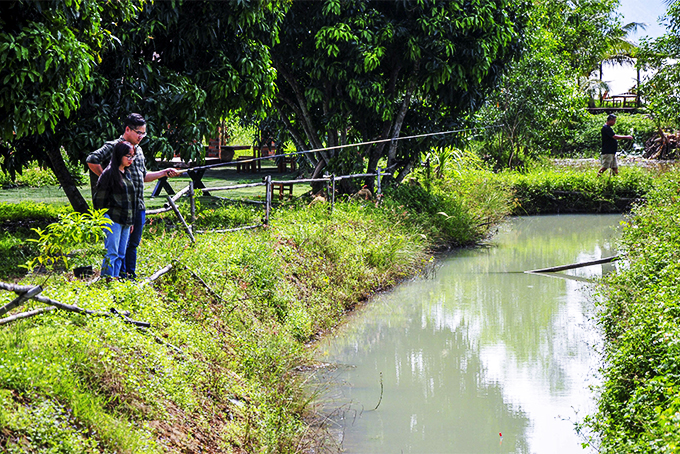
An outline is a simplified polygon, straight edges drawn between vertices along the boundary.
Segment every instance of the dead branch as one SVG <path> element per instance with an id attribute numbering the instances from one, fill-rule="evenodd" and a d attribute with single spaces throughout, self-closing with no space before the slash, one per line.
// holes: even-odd
<path id="1" fill-rule="evenodd" d="M 23 291 L 13 290 L 20 295 L 15 299 L 1 308 L 0 309 L 0 315 L 3 315 L 13 309 L 22 305 L 27 301 L 41 292 L 42 292 L 42 287 L 38 286 L 33 287 L 29 287 L 28 290 Z"/>
<path id="2" fill-rule="evenodd" d="M 209 293 L 216 298 L 222 301 L 222 302 L 226 302 L 223 298 L 212 289 L 199 275 L 190 269 L 186 266 L 184 266 L 185 269 L 203 286 L 204 286 Z"/>
<path id="3" fill-rule="evenodd" d="M 583 267 L 594 265 L 607 263 L 621 259 L 619 255 L 614 255 L 616 256 L 612 256 L 591 261 L 559 266 L 547 268 L 524 271 L 524 273 L 532 274 L 541 273 L 548 273 L 561 271 Z"/>
<path id="4" fill-rule="evenodd" d="M 1 324 L 5 324 L 18 319 L 30 317 L 37 314 L 55 309 L 60 309 L 66 311 L 89 315 L 106 317 L 110 318 L 115 314 L 121 316 L 125 322 L 138 326 L 147 328 L 151 326 L 149 322 L 138 321 L 130 319 L 125 312 L 123 315 L 114 309 L 110 309 L 112 313 L 100 312 L 82 308 L 74 305 L 66 304 L 38 294 L 43 290 L 41 286 L 22 286 L 0 282 L 0 290 L 7 290 L 22 294 L 18 298 L 9 303 L 1 309 L 6 311 L 13 309 L 24 302 L 15 303 L 22 298 L 26 300 L 31 299 L 51 306 L 51 308 L 44 308 L 33 311 L 17 314 L 0 320 Z"/>
<path id="5" fill-rule="evenodd" d="M 152 275 L 146 279 L 145 283 L 150 283 L 154 281 L 171 270 L 174 266 L 172 264 L 168 264 L 168 265 L 162 268 L 157 271 Z"/>
<path id="6" fill-rule="evenodd" d="M 41 308 L 31 311 L 19 313 L 2 319 L 0 319 L 0 326 L 17 320 L 34 316 L 42 313 L 52 311 L 57 309 L 53 305 L 48 307 Z"/>

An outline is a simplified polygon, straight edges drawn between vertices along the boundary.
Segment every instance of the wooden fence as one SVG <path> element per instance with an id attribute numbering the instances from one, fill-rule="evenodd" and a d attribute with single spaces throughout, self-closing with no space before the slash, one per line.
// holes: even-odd
<path id="1" fill-rule="evenodd" d="M 63 303 L 41 295 L 43 288 L 39 286 L 25 286 L 8 283 L 0 282 L 0 290 L 13 292 L 18 296 L 0 308 L 0 322 L 0 326 L 14 321 L 57 310 L 62 310 L 90 316 L 95 316 L 109 318 L 116 317 L 122 319 L 126 323 L 131 324 L 152 334 L 156 340 L 181 352 L 178 348 L 167 343 L 148 330 L 152 326 L 147 322 L 134 320 L 129 317 L 130 313 L 112 308 L 107 312 L 95 311 L 68 304 Z M 335 183 L 344 179 L 377 177 L 376 194 L 381 194 L 381 177 L 391 174 L 379 170 L 374 174 L 359 174 L 338 176 L 330 175 L 315 179 L 281 180 L 272 180 L 270 175 L 266 176 L 264 182 L 207 188 L 202 190 L 209 193 L 255 187 L 265 187 L 264 218 L 262 223 L 230 229 L 212 230 L 208 232 L 230 232 L 257 228 L 268 225 L 272 206 L 273 186 L 281 184 L 290 185 L 316 183 L 325 183 L 329 196 L 331 213 L 335 203 Z M 192 241 L 195 242 L 192 225 L 186 221 L 177 207 L 176 202 L 183 196 L 188 197 L 190 202 L 191 223 L 195 222 L 195 194 L 193 182 L 173 196 L 167 196 L 167 202 L 164 208 L 146 211 L 147 216 L 173 211 L 183 225 Z M 33 300 L 44 304 L 44 307 L 7 316 L 4 315 L 29 301 Z M 140 285 L 148 285 L 172 269 L 174 265 L 170 264 L 156 271 L 152 276 L 143 281 Z M 195 278 L 213 294 L 219 296 L 197 275 L 189 270 Z M 200 233 L 207 233 L 207 231 L 196 231 Z"/>
<path id="2" fill-rule="evenodd" d="M 392 175 L 384 172 L 379 167 L 375 173 L 356 174 L 339 176 L 333 175 L 327 175 L 321 178 L 309 179 L 281 180 L 272 180 L 271 175 L 267 175 L 262 182 L 213 187 L 206 187 L 201 190 L 207 195 L 215 192 L 226 191 L 257 187 L 265 187 L 265 201 L 243 200 L 242 202 L 264 204 L 264 217 L 262 223 L 229 229 L 201 230 L 196 230 L 197 233 L 206 233 L 210 232 L 219 233 L 233 232 L 242 230 L 253 229 L 263 226 L 268 226 L 272 207 L 273 189 L 277 186 L 282 189 L 284 185 L 290 185 L 292 194 L 292 186 L 298 184 L 325 183 L 330 203 L 330 211 L 334 211 L 335 199 L 335 185 L 337 181 L 347 179 L 376 177 L 376 195 L 380 195 L 382 191 L 382 177 Z M 193 243 L 195 240 L 192 224 L 196 221 L 195 208 L 195 194 L 193 180 L 188 186 L 172 196 L 166 196 L 167 202 L 163 208 L 146 211 L 146 215 L 153 215 L 173 211 L 184 227 Z M 190 223 L 185 220 L 175 204 L 183 195 L 189 197 L 191 218 Z"/>

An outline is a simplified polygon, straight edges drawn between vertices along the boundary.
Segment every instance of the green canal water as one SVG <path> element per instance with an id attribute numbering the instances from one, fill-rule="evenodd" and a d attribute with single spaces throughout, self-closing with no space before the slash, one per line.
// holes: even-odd
<path id="1" fill-rule="evenodd" d="M 404 283 L 392 291 L 376 297 L 318 345 L 317 358 L 328 365 L 315 373 L 314 381 L 323 389 L 316 403 L 337 446 L 348 453 L 567 453 L 590 452 L 582 447 L 583 438 L 575 431 L 575 424 L 595 409 L 591 386 L 599 384 L 601 334 L 594 322 L 594 286 L 590 281 L 615 268 L 613 264 L 589 266 L 549 276 L 525 274 L 521 271 L 598 259 L 616 254 L 615 241 L 621 215 L 561 215 L 516 218 L 506 222 L 486 247 L 460 251 L 440 259 L 433 276 Z"/>

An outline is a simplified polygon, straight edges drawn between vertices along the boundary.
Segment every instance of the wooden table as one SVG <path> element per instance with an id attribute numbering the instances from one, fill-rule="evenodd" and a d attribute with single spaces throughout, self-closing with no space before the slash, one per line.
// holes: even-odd
<path id="1" fill-rule="evenodd" d="M 622 94 L 609 96 L 608 98 L 603 99 L 604 102 L 611 101 L 612 105 L 615 106 L 620 104 L 622 107 L 626 107 L 627 104 L 630 104 L 630 106 L 637 106 L 638 102 L 638 95 L 633 93 L 624 93 Z"/>

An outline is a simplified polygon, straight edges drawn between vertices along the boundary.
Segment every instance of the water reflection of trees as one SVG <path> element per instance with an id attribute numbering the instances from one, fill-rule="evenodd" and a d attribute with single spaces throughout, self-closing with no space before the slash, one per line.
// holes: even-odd
<path id="1" fill-rule="evenodd" d="M 346 389 L 344 399 L 335 403 L 353 402 L 345 423 L 351 426 L 356 408 L 363 406 L 361 434 L 348 428 L 344 446 L 352 453 L 351 446 L 361 446 L 362 453 L 372 448 L 377 452 L 460 452 L 496 452 L 499 448 L 499 432 L 505 433 L 500 452 L 529 452 L 526 436 L 529 420 L 522 411 L 504 400 L 501 385 L 486 378 L 484 366 L 468 336 L 463 322 L 452 329 L 441 329 L 431 326 L 425 306 L 388 306 L 397 313 L 392 313 L 391 322 L 364 324 L 350 333 L 343 333 L 342 346 L 332 354 L 336 360 L 363 364 L 362 371 L 347 368 L 339 372 L 339 379 L 353 384 Z M 368 412 L 378 402 L 379 394 L 378 372 L 382 372 L 384 395 L 378 411 Z"/>
<path id="2" fill-rule="evenodd" d="M 365 425 L 364 442 L 393 451 L 409 446 L 418 451 L 451 451 L 450 446 L 460 446 L 459 452 L 486 452 L 497 448 L 498 432 L 503 431 L 505 436 L 502 452 L 528 452 L 527 432 L 530 424 L 528 416 L 508 399 L 501 384 L 508 370 L 520 371 L 544 389 L 535 389 L 550 395 L 568 393 L 575 370 L 591 352 L 584 338 L 584 312 L 590 310 L 578 287 L 583 284 L 521 273 L 525 270 L 601 257 L 612 252 L 611 219 L 560 216 L 519 220 L 510 231 L 500 234 L 495 245 L 484 250 L 462 251 L 440 268 L 434 280 L 407 284 L 366 309 L 333 344 L 333 360 L 362 365 L 360 369 L 343 372 L 342 377 L 352 384 L 346 397 L 355 404 L 370 408 L 378 401 L 378 373 L 382 371 L 385 389 L 380 411 L 361 416 L 373 420 Z M 600 273 L 599 269 L 577 271 L 588 278 Z"/>

